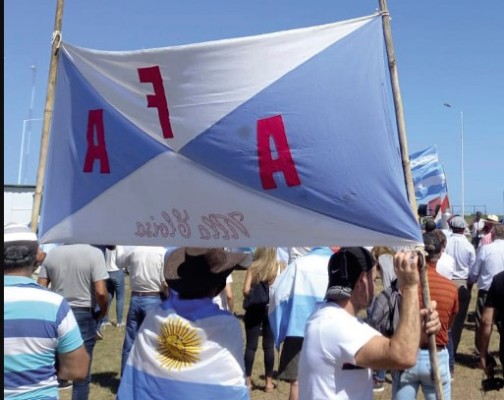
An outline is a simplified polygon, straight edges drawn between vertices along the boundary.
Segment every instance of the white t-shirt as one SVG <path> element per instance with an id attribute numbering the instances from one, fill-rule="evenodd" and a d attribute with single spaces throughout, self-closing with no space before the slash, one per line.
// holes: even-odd
<path id="1" fill-rule="evenodd" d="M 230 311 L 229 306 L 227 301 L 227 297 L 224 288 L 218 295 L 213 298 L 213 302 L 218 305 L 220 309 L 227 311 Z M 226 279 L 226 285 L 231 283 L 233 282 L 232 275 L 231 273 Z"/>
<path id="2" fill-rule="evenodd" d="M 119 249 L 117 247 L 110 251 L 107 247 L 105 250 L 105 260 L 106 264 L 107 272 L 115 272 L 120 270 L 119 266 L 117 264 L 118 253 Z"/>
<path id="3" fill-rule="evenodd" d="M 481 231 L 484 228 L 485 222 L 483 219 L 478 220 L 480 221 L 474 221 L 471 231 L 471 236 L 474 237 L 482 237 L 483 235 Z"/>
<path id="4" fill-rule="evenodd" d="M 371 369 L 355 367 L 355 355 L 373 336 L 381 336 L 380 333 L 361 320 L 351 315 L 337 304 L 332 302 L 328 302 L 320 305 L 307 322 L 305 331 L 305 335 L 299 363 L 299 398 L 305 400 L 353 399 L 364 400 L 373 400 L 373 385 Z"/>
<path id="5" fill-rule="evenodd" d="M 117 264 L 122 268 L 127 268 L 129 273 L 131 290 L 141 292 L 159 292 L 164 290 L 164 261 L 166 248 L 158 246 L 133 246 L 135 247 L 121 248 L 119 246 Z"/>
<path id="6" fill-rule="evenodd" d="M 436 264 L 436 271 L 441 275 L 447 278 L 448 279 L 452 280 L 455 268 L 455 259 L 447 253 L 443 252 L 440 257 Z"/>

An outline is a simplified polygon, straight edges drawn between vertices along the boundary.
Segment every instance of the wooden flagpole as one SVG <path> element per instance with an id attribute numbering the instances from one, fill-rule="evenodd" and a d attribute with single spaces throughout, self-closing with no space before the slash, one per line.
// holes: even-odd
<path id="1" fill-rule="evenodd" d="M 407 144 L 404 113 L 400 91 L 397 69 L 390 24 L 390 17 L 387 5 L 386 0 L 379 0 L 380 10 L 382 16 L 384 37 L 385 38 L 388 60 L 396 117 L 404 173 L 409 201 L 417 220 L 418 218 L 414 187 L 413 182 Z M 435 335 L 431 334 L 429 337 L 429 350 L 430 360 L 436 393 L 437 400 L 443 400 L 442 384 L 440 376 Z M 422 292 L 424 307 L 428 307 L 430 303 L 430 295 L 426 272 L 426 266 L 424 262 L 420 272 Z"/>
<path id="2" fill-rule="evenodd" d="M 62 19 L 64 4 L 64 0 L 57 0 L 57 5 L 55 17 L 49 74 L 44 113 L 39 162 L 32 214 L 31 221 L 31 227 L 36 232 L 38 228 L 39 217 L 44 179 L 49 139 L 49 131 L 52 116 L 54 97 L 54 89 L 58 63 L 58 52 L 61 41 L 61 35 Z"/>

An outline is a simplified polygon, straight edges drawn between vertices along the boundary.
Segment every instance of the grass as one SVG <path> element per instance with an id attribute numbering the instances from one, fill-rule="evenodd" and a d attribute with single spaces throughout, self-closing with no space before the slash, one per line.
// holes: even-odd
<path id="1" fill-rule="evenodd" d="M 124 327 L 120 328 L 109 326 L 103 330 L 104 339 L 97 342 L 93 353 L 91 390 L 89 398 L 93 400 L 114 400 L 120 380 L 119 376 L 121 353 L 124 336 Z M 459 352 L 455 368 L 455 379 L 452 383 L 452 399 L 477 399 L 481 398 L 496 399 L 503 394 L 497 392 L 490 392 L 485 396 L 480 390 L 483 373 L 478 367 L 478 357 L 474 355 L 474 323 L 466 322 L 459 348 Z M 288 400 L 289 386 L 286 382 L 279 382 L 275 381 L 278 385 L 277 390 L 270 394 L 259 389 L 251 390 L 251 400 Z M 239 318 L 243 318 L 242 299 L 242 290 L 245 271 L 236 269 L 233 273 L 233 289 L 235 297 L 235 312 Z M 252 378 L 259 387 L 264 386 L 263 372 L 264 374 L 263 354 L 260 343 L 255 360 Z M 374 399 L 379 400 L 391 399 L 391 383 L 386 383 L 384 392 L 376 393 Z M 498 348 L 498 334 L 494 328 L 490 347 L 495 355 Z M 126 320 L 130 292 L 128 276 L 126 278 L 126 296 L 124 318 Z M 71 399 L 71 390 L 60 391 L 61 399 L 66 400 Z M 470 312 L 474 311 L 476 295 L 476 287 L 473 291 Z M 115 303 L 111 308 L 111 321 L 115 321 Z M 275 361 L 275 370 L 278 366 L 279 356 L 276 352 Z M 421 392 L 417 398 L 423 399 Z"/>

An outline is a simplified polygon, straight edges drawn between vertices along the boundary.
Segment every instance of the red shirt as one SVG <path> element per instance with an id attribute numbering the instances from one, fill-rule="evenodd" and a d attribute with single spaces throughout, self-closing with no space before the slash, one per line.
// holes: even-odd
<path id="1" fill-rule="evenodd" d="M 437 273 L 435 263 L 427 262 L 427 278 L 431 301 L 434 300 L 437 302 L 437 312 L 438 312 L 441 325 L 441 329 L 436 336 L 436 346 L 446 346 L 448 343 L 448 337 L 449 323 L 457 313 L 459 308 L 458 295 L 458 291 L 456 285 L 450 280 Z M 423 307 L 422 293 L 420 285 L 419 290 L 419 298 L 421 306 Z"/>

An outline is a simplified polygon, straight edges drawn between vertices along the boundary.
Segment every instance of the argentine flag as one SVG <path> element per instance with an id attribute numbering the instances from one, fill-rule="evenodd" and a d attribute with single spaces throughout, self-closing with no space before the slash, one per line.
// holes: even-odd
<path id="1" fill-rule="evenodd" d="M 245 384 L 243 346 L 243 340 L 239 321 L 227 311 L 220 310 L 209 298 L 193 300 L 182 300 L 171 290 L 170 298 L 148 314 L 141 327 L 130 354 L 123 374 L 118 392 L 118 400 L 137 400 L 152 399 L 189 400 L 193 399 L 216 400 L 249 400 L 249 390 Z"/>
<path id="2" fill-rule="evenodd" d="M 279 275 L 270 289 L 269 317 L 270 325 L 274 334 L 275 344 L 278 350 L 286 336 L 304 337 L 304 333 L 306 322 L 318 303 L 323 301 L 328 285 L 328 264 L 332 251 L 326 247 L 313 248 L 308 254 L 300 257 L 290 264 L 283 273 Z"/>

